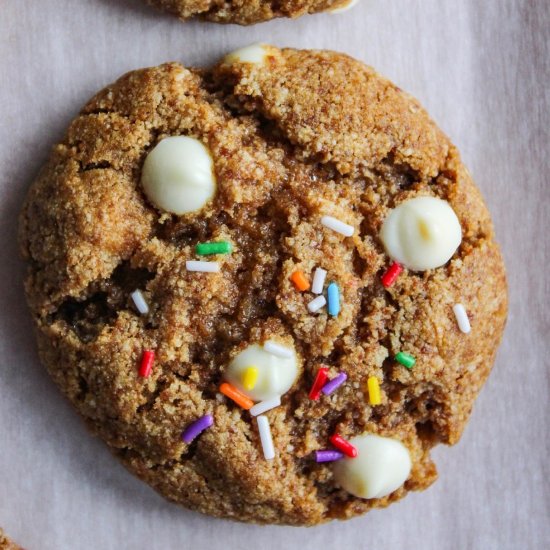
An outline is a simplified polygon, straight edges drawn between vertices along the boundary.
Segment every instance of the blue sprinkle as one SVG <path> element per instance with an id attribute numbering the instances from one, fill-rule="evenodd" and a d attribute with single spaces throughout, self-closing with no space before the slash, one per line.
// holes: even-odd
<path id="1" fill-rule="evenodd" d="M 328 286 L 327 290 L 328 306 L 328 312 L 330 316 L 336 317 L 340 311 L 340 300 L 339 289 L 337 283 L 331 282 Z"/>

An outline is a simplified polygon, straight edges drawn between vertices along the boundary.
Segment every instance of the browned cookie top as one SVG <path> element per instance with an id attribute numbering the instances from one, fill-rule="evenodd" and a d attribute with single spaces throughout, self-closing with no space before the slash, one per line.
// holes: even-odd
<path id="1" fill-rule="evenodd" d="M 303 15 L 326 11 L 345 9 L 358 1 L 356 0 L 239 0 L 235 1 L 219 0 L 145 0 L 150 4 L 169 12 L 183 19 L 187 19 L 195 16 L 211 21 L 227 23 L 235 23 L 246 25 L 281 17 L 288 17 L 295 18 Z"/>
<path id="2" fill-rule="evenodd" d="M 361 63 L 336 52 L 265 48 L 265 55 L 254 63 L 235 56 L 209 70 L 186 69 L 177 63 L 131 72 L 93 97 L 75 120 L 31 188 L 21 216 L 20 246 L 29 263 L 26 291 L 36 326 L 41 357 L 54 379 L 96 433 L 106 441 L 127 467 L 170 499 L 201 512 L 248 521 L 311 525 L 334 518 L 348 518 L 399 499 L 411 490 L 427 488 L 437 477 L 429 452 L 435 444 L 458 442 L 477 394 L 490 371 L 505 322 L 507 297 L 504 267 L 486 207 L 453 145 L 414 99 Z M 379 236 L 383 222 L 395 208 L 416 197 L 438 197 L 451 205 L 462 227 L 462 243 L 446 265 L 422 271 L 403 270 L 392 285 L 384 288 L 380 279 L 392 263 Z M 211 153 L 217 187 L 214 198 L 201 210 L 179 216 L 154 208 L 143 192 L 141 176 L 144 159 L 158 143 L 172 135 L 198 139 Z M 218 390 L 236 353 L 267 340 L 276 340 L 295 350 L 300 373 L 279 406 L 267 412 L 276 458 L 265 460 L 255 419 Z M 337 483 L 332 463 L 316 463 L 312 453 L 330 447 L 329 437 L 336 432 L 347 440 L 362 433 L 377 434 L 402 442 L 413 464 L 406 483 L 387 497 L 370 499 L 354 497 Z M 298 270 L 310 281 L 319 266 L 340 289 L 340 312 L 332 317 L 324 307 L 312 314 L 307 307 L 316 294 L 298 290 L 290 278 Z M 233 253 L 217 257 L 219 273 L 189 272 L 187 261 L 197 260 L 196 243 L 230 241 Z M 312 401 L 308 395 L 316 375 L 324 365 L 332 378 L 344 371 L 348 379 L 333 393 Z M 180 436 L 191 423 L 209 413 L 215 423 L 187 445 Z M 355 230 L 350 238 L 331 230 L 320 222 L 326 214 L 343 221 Z M 457 302 L 465 306 L 472 328 L 468 335 L 459 330 L 452 308 Z M 156 352 L 150 376 L 139 376 L 144 350 Z M 150 312 L 140 316 L 129 294 L 142 290 Z M 380 382 L 381 404 L 373 404 L 367 384 L 373 376 Z M 413 369 L 394 360 L 400 350 L 416 357 Z"/>

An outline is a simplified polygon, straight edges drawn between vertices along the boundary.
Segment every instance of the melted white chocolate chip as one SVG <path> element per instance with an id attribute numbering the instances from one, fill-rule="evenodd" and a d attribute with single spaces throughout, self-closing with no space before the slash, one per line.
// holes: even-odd
<path id="1" fill-rule="evenodd" d="M 256 43 L 236 50 L 226 55 L 223 61 L 227 64 L 240 63 L 263 64 L 270 47 L 268 45 L 261 43 Z"/>
<path id="2" fill-rule="evenodd" d="M 404 202 L 392 210 L 384 222 L 380 233 L 380 237 L 384 244 L 386 251 L 391 258 L 412 270 L 424 270 L 436 268 L 445 264 L 454 254 L 461 242 L 462 236 L 460 223 L 454 211 L 446 201 L 433 197 L 417 197 Z"/>
<path id="3" fill-rule="evenodd" d="M 350 0 L 347 4 L 328 10 L 332 14 L 336 14 L 345 12 L 353 8 L 359 1 L 360 0 Z"/>
<path id="4" fill-rule="evenodd" d="M 141 179 L 144 192 L 152 203 L 160 209 L 180 215 L 199 210 L 205 206 L 215 193 L 216 189 L 216 182 L 213 170 L 213 162 L 209 151 L 199 140 L 184 136 L 175 136 L 162 139 L 148 155 L 144 162 Z"/>
<path id="5" fill-rule="evenodd" d="M 398 440 L 371 434 L 364 434 L 350 439 L 350 443 L 358 449 L 358 456 L 354 458 L 345 458 L 334 463 L 334 473 L 336 481 L 344 490 L 357 497 L 366 499 L 381 498 L 388 495 L 400 487 L 408 478 L 412 465 L 408 449 Z"/>
<path id="6" fill-rule="evenodd" d="M 224 374 L 225 379 L 255 401 L 264 401 L 283 394 L 289 390 L 296 380 L 298 373 L 298 365 L 295 353 L 292 349 L 290 357 L 281 357 L 267 351 L 262 347 L 256 344 L 252 344 L 236 356 L 229 365 Z M 244 388 L 243 380 L 246 372 L 249 367 L 257 368 L 257 376 L 254 387 L 250 389 Z"/>

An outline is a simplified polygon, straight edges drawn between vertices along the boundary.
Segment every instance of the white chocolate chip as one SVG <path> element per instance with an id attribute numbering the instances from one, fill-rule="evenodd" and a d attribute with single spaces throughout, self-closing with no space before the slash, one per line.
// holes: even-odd
<path id="1" fill-rule="evenodd" d="M 349 10 L 355 6 L 359 1 L 360 0 L 350 0 L 347 4 L 328 10 L 332 14 L 336 14 L 345 12 Z"/>
<path id="2" fill-rule="evenodd" d="M 216 183 L 213 171 L 213 162 L 209 151 L 201 142 L 196 139 L 184 136 L 175 136 L 166 138 L 159 142 L 148 155 L 144 162 L 141 179 L 145 194 L 154 205 L 163 210 L 180 215 L 200 210 L 211 200 L 216 190 Z"/>
<path id="3" fill-rule="evenodd" d="M 298 365 L 296 355 L 293 349 L 290 357 L 286 358 L 278 357 L 267 351 L 257 344 L 252 344 L 242 351 L 231 361 L 224 374 L 225 379 L 255 401 L 264 401 L 281 395 L 288 391 L 295 381 L 298 374 Z M 245 389 L 243 385 L 243 377 L 245 372 L 248 367 L 257 367 L 258 375 L 254 388 L 250 390 Z"/>
<path id="4" fill-rule="evenodd" d="M 352 459 L 347 457 L 340 461 L 334 463 L 334 473 L 336 481 L 340 486 L 354 496 L 367 499 L 380 498 L 388 495 L 400 487 L 408 478 L 412 465 L 408 449 L 398 440 L 371 434 L 364 434 L 350 439 L 350 443 L 358 449 L 358 456 Z"/>
<path id="5" fill-rule="evenodd" d="M 264 63 L 267 54 L 269 49 L 268 45 L 261 43 L 256 43 L 236 50 L 226 55 L 223 62 L 227 64 L 242 63 L 260 64 Z"/>
<path id="6" fill-rule="evenodd" d="M 455 212 L 446 201 L 433 197 L 417 197 L 404 202 L 391 211 L 381 227 L 380 237 L 384 244 L 387 253 L 393 259 L 412 270 L 424 270 L 436 268 L 445 264 L 452 256 L 460 245 L 462 238 L 461 226 Z"/>

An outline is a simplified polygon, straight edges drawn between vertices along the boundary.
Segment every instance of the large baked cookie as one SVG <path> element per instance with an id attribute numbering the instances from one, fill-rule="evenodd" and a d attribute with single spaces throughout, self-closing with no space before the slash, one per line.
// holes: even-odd
<path id="1" fill-rule="evenodd" d="M 455 444 L 461 436 L 476 397 L 490 371 L 505 323 L 507 294 L 504 267 L 487 209 L 454 147 L 415 100 L 364 64 L 331 51 L 301 51 L 256 45 L 232 53 L 210 70 L 187 69 L 177 63 L 131 72 L 96 95 L 85 105 L 31 188 L 20 219 L 21 250 L 30 264 L 25 288 L 37 331 L 40 355 L 50 374 L 88 423 L 132 472 L 170 499 L 200 512 L 247 521 L 309 525 L 335 518 L 349 518 L 400 499 L 409 491 L 427 488 L 437 477 L 429 452 L 438 443 Z"/>
<path id="2" fill-rule="evenodd" d="M 284 0 L 280 1 L 264 0 L 240 0 L 236 1 L 216 0 L 146 0 L 149 4 L 158 7 L 183 19 L 187 19 L 195 16 L 207 20 L 225 23 L 237 23 L 243 25 L 248 25 L 280 17 L 286 17 L 295 18 L 303 15 L 326 11 L 335 13 L 347 10 L 354 6 L 359 0 Z"/>

